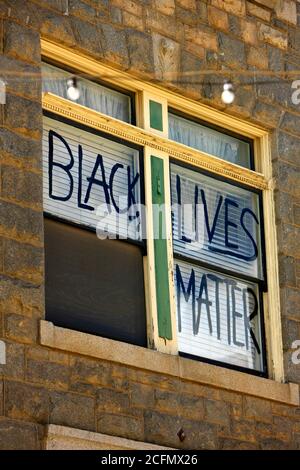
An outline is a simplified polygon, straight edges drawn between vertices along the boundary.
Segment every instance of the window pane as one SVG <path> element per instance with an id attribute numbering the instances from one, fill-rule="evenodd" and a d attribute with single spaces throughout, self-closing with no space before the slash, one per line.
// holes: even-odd
<path id="1" fill-rule="evenodd" d="M 109 233 L 136 240 L 141 239 L 141 227 L 139 206 L 141 190 L 141 178 L 139 166 L 139 152 L 129 147 L 64 123 L 48 118 L 44 118 L 43 141 L 43 174 L 44 210 L 63 219 L 83 225 L 105 230 Z"/>
<path id="2" fill-rule="evenodd" d="M 130 97 L 124 94 L 101 85 L 86 79 L 77 77 L 77 83 L 80 95 L 76 103 L 80 104 L 87 107 L 108 115 L 114 118 L 127 122 L 131 122 L 131 104 Z M 50 92 L 69 100 L 67 93 L 67 80 L 75 75 L 73 74 L 51 65 L 43 63 L 42 67 L 43 83 L 43 92 Z"/>
<path id="3" fill-rule="evenodd" d="M 171 164 L 171 186 L 173 233 L 173 244 L 175 253 L 255 278 L 263 279 L 261 244 L 261 217 L 259 207 L 259 194 L 221 181 L 175 164 Z"/>
<path id="4" fill-rule="evenodd" d="M 130 343 L 146 346 L 146 320 L 144 296 L 143 271 L 143 261 L 142 250 L 138 247 L 131 244 L 116 240 L 99 240 L 95 233 L 83 229 L 45 218 L 45 275 L 46 319 L 60 326 L 95 334 Z"/>
<path id="5" fill-rule="evenodd" d="M 260 321 L 261 315 L 258 288 L 256 284 L 243 281 L 181 261 L 175 260 L 175 270 L 174 268 L 177 309 L 177 319 L 179 351 L 188 354 L 258 371 L 263 371 L 263 354 L 261 327 Z"/>
<path id="6" fill-rule="evenodd" d="M 169 137 L 170 139 L 196 149 L 223 159 L 230 162 L 243 166 L 251 169 L 250 147 L 249 143 L 243 141 L 207 127 L 187 119 L 183 118 L 169 112 Z"/>

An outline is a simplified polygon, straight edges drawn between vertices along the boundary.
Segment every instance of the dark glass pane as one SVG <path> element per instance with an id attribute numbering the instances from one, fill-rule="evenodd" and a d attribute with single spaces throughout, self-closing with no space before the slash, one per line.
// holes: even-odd
<path id="1" fill-rule="evenodd" d="M 140 247 L 117 240 L 99 240 L 95 233 L 46 218 L 45 219 L 46 319 L 59 326 L 65 327 L 143 346 L 147 345 L 146 334 L 146 322 L 143 275 L 143 259 Z"/>

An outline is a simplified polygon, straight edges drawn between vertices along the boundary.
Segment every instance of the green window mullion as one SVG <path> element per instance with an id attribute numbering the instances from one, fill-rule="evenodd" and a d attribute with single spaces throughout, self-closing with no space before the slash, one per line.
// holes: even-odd
<path id="1" fill-rule="evenodd" d="M 170 340 L 172 339 L 171 309 L 170 304 L 169 274 L 168 273 L 168 259 L 166 233 L 165 206 L 159 213 L 159 217 L 153 217 L 153 232 L 155 236 L 154 241 L 155 280 L 156 286 L 157 313 L 158 319 L 158 333 L 160 337 Z M 161 206 L 165 204 L 164 167 L 164 162 L 162 158 L 151 156 L 151 174 L 152 196 L 152 205 Z"/>

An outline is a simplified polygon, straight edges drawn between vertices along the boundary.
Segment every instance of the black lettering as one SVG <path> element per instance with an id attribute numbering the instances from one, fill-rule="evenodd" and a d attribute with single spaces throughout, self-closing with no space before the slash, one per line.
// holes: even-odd
<path id="1" fill-rule="evenodd" d="M 243 300 L 244 316 L 245 338 L 246 345 L 247 351 L 249 348 L 249 341 L 248 334 L 249 332 L 253 342 L 258 353 L 258 354 L 262 354 L 257 340 L 253 331 L 251 327 L 251 322 L 258 314 L 258 301 L 255 292 L 250 287 L 243 289 Z M 247 294 L 248 294 L 252 295 L 254 302 L 254 306 L 252 311 L 250 315 L 248 317 L 247 312 L 248 299 Z"/>
<path id="2" fill-rule="evenodd" d="M 112 203 L 117 213 L 123 213 L 127 212 L 127 207 L 122 211 L 119 206 L 116 202 L 114 197 L 114 193 L 113 188 L 114 178 L 116 173 L 119 169 L 123 169 L 124 167 L 122 164 L 118 163 L 117 163 L 112 167 L 109 180 L 110 195 Z"/>
<path id="3" fill-rule="evenodd" d="M 186 302 L 188 302 L 191 294 L 192 294 L 192 309 L 193 323 L 194 325 L 195 311 L 195 274 L 194 269 L 191 270 L 191 274 L 189 280 L 187 290 L 185 288 L 183 280 L 181 274 L 180 268 L 178 264 L 176 264 L 176 278 L 177 300 L 177 307 L 178 325 L 178 329 L 181 333 L 181 304 L 180 300 L 181 296 L 181 291 L 183 294 Z"/>
<path id="4" fill-rule="evenodd" d="M 85 204 L 81 201 L 82 189 L 82 164 L 83 154 L 82 147 L 80 144 L 78 147 L 78 184 L 77 203 L 79 208 L 81 208 L 93 211 L 94 207 Z"/>
<path id="5" fill-rule="evenodd" d="M 252 261 L 256 259 L 258 255 L 258 250 L 257 245 L 254 239 L 251 234 L 245 226 L 244 222 L 244 218 L 245 214 L 249 213 L 254 219 L 258 226 L 259 224 L 259 222 L 256 216 L 252 210 L 248 208 L 244 208 L 242 211 L 240 219 L 241 225 L 244 230 L 250 239 L 253 245 L 254 251 L 253 255 L 247 257 L 248 262 L 249 261 Z"/>
<path id="6" fill-rule="evenodd" d="M 191 239 L 185 236 L 184 232 L 184 228 L 182 228 L 182 226 L 184 227 L 184 219 L 182 222 L 182 215 L 181 196 L 181 183 L 180 176 L 176 174 L 176 183 L 177 199 L 179 208 L 178 215 L 178 231 L 179 239 L 187 243 L 191 243 Z"/>
<path id="7" fill-rule="evenodd" d="M 66 201 L 70 199 L 72 195 L 73 189 L 74 184 L 72 175 L 70 171 L 74 164 L 74 158 L 70 147 L 64 138 L 53 130 L 50 130 L 48 135 L 49 145 L 48 163 L 49 189 L 49 197 L 55 200 Z M 64 196 L 58 196 L 53 194 L 53 167 L 55 166 L 60 168 L 68 175 L 70 183 L 68 195 Z M 53 138 L 55 137 L 60 140 L 66 148 L 70 157 L 70 161 L 66 166 L 61 163 L 55 162 L 53 156 L 54 152 Z"/>
<path id="8" fill-rule="evenodd" d="M 132 206 L 130 205 L 136 204 L 135 194 L 134 193 L 134 189 L 138 181 L 140 176 L 138 172 L 135 175 L 132 181 L 131 180 L 131 169 L 129 165 L 127 168 L 128 189 L 128 209 Z"/>
<path id="9" fill-rule="evenodd" d="M 213 332 L 211 317 L 210 312 L 210 307 L 213 303 L 209 301 L 208 292 L 207 282 L 207 278 L 205 274 L 204 273 L 201 280 L 200 287 L 199 296 L 197 300 L 198 306 L 198 313 L 197 317 L 196 322 L 193 322 L 193 331 L 194 335 L 198 334 L 200 322 L 202 304 L 206 305 L 206 311 L 208 322 L 210 334 L 210 336 Z M 202 299 L 203 292 L 205 293 L 205 297 L 203 298 Z"/>
<path id="10" fill-rule="evenodd" d="M 243 347 L 245 346 L 245 344 L 237 340 L 236 323 L 236 318 L 243 318 L 242 314 L 236 310 L 236 303 L 235 292 L 237 291 L 241 291 L 241 288 L 237 287 L 236 285 L 232 285 L 231 289 L 232 301 L 232 322 L 233 338 L 233 342 L 236 346 Z"/>
<path id="11" fill-rule="evenodd" d="M 209 218 L 207 205 L 206 198 L 204 190 L 200 190 L 202 202 L 204 207 L 204 214 L 207 233 L 208 235 L 209 243 L 211 243 L 214 235 L 218 218 L 223 200 L 223 198 L 220 194 L 218 201 L 218 203 L 214 217 L 212 227 L 210 228 Z"/>
<path id="12" fill-rule="evenodd" d="M 223 280 L 219 277 L 213 274 L 207 274 L 207 277 L 215 283 L 215 292 L 216 312 L 216 317 L 217 333 L 217 337 L 220 341 L 221 337 L 220 320 L 221 313 L 220 308 L 219 288 L 220 283 L 223 283 Z"/>
<path id="13" fill-rule="evenodd" d="M 236 244 L 229 241 L 229 227 L 232 227 L 236 229 L 238 227 L 236 223 L 229 219 L 229 208 L 230 206 L 238 208 L 239 206 L 236 202 L 228 198 L 225 198 L 225 203 L 224 201 L 225 209 L 225 246 L 234 250 L 238 250 L 239 246 Z"/>
<path id="14" fill-rule="evenodd" d="M 103 188 L 106 203 L 109 207 L 110 204 L 109 187 L 106 181 L 104 165 L 103 164 L 103 159 L 102 155 L 98 154 L 97 157 L 91 176 L 86 180 L 90 183 L 89 184 L 85 198 L 84 202 L 87 203 L 89 199 L 92 187 L 95 184 Z M 95 178 L 96 172 L 97 174 L 98 167 L 100 167 L 102 180 Z"/>

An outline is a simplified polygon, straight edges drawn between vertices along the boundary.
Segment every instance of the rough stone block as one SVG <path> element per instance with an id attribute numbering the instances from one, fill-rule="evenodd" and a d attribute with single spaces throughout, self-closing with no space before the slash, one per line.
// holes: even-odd
<path id="1" fill-rule="evenodd" d="M 287 287 L 282 289 L 282 293 L 284 296 L 284 316 L 291 317 L 295 319 L 300 319 L 300 293 L 299 289 L 289 288 Z"/>
<path id="2" fill-rule="evenodd" d="M 289 256 L 293 256 L 299 259 L 300 255 L 300 246 L 299 244 L 300 228 L 296 226 L 287 224 L 285 223 L 278 226 L 278 235 L 279 253 Z"/>
<path id="3" fill-rule="evenodd" d="M 280 156 L 282 160 L 288 161 L 296 165 L 299 165 L 300 159 L 300 138 L 291 135 L 280 131 L 278 138 L 278 151 Z"/>
<path id="4" fill-rule="evenodd" d="M 130 65 L 130 69 L 135 70 L 141 72 L 150 73 L 154 73 L 154 64 L 153 45 L 151 36 L 145 33 L 139 32 L 132 30 L 127 30 L 126 33 L 127 40 Z"/>
<path id="5" fill-rule="evenodd" d="M 109 365 L 105 363 L 99 363 L 98 361 L 86 358 L 75 358 L 70 359 L 70 367 L 71 375 L 70 380 L 72 384 L 79 383 L 93 385 L 110 385 L 112 378 L 111 373 L 111 369 Z"/>
<path id="6" fill-rule="evenodd" d="M 246 396 L 244 398 L 244 415 L 246 419 L 254 419 L 254 420 L 268 423 L 272 422 L 271 404 L 267 401 L 259 398 Z"/>
<path id="7" fill-rule="evenodd" d="M 8 129 L 0 128 L 0 138 L 1 156 L 3 159 L 7 159 L 11 158 L 24 167 L 28 169 L 32 168 L 40 170 L 42 158 L 41 157 L 42 153 L 42 149 L 41 142 L 34 139 L 28 138 L 19 134 L 9 131 Z"/>
<path id="8" fill-rule="evenodd" d="M 117 29 L 111 25 L 107 24 L 101 24 L 98 29 L 100 34 L 100 39 L 102 46 L 103 54 L 106 60 L 113 64 L 118 64 L 122 66 L 127 68 L 129 65 L 129 59 L 126 39 L 126 35 L 125 31 Z M 83 31 L 84 34 L 84 28 Z"/>
<path id="9" fill-rule="evenodd" d="M 154 406 L 154 391 L 153 387 L 146 385 L 135 383 L 131 383 L 130 386 L 130 401 L 132 406 L 135 407 L 142 408 L 146 409 L 155 407 Z"/>
<path id="10" fill-rule="evenodd" d="M 118 414 L 130 414 L 130 405 L 129 398 L 128 394 L 120 391 L 110 390 L 112 389 L 99 388 L 97 392 L 97 396 L 96 403 L 98 415 L 101 414 L 102 411 L 115 413 Z"/>
<path id="11" fill-rule="evenodd" d="M 0 294 L 1 304 L 3 312 L 14 313 L 31 317 L 40 318 L 44 312 L 44 293 L 43 286 L 38 285 L 25 281 L 10 278 L 2 275 L 0 278 Z"/>
<path id="12" fill-rule="evenodd" d="M 250 47 L 248 50 L 247 57 L 247 63 L 251 66 L 256 67 L 260 69 L 267 70 L 268 68 L 268 60 L 269 62 L 268 56 L 268 52 L 265 48 L 261 47 L 261 48 Z"/>
<path id="13" fill-rule="evenodd" d="M 256 450 L 260 447 L 259 446 L 258 444 L 251 443 L 243 441 L 226 438 L 221 438 L 220 441 L 220 449 L 223 450 Z"/>
<path id="14" fill-rule="evenodd" d="M 288 46 L 288 41 L 286 33 L 282 32 L 267 25 L 263 23 L 262 22 L 259 26 L 258 30 L 259 38 L 261 41 L 266 42 L 272 45 L 281 49 L 286 50 Z"/>
<path id="15" fill-rule="evenodd" d="M 266 22 L 270 22 L 271 15 L 271 11 L 261 7 L 249 1 L 247 1 L 246 5 L 248 14 L 251 15 L 255 16 L 261 19 Z"/>
<path id="16" fill-rule="evenodd" d="M 166 15 L 173 15 L 175 10 L 175 1 L 173 0 L 155 0 L 155 6 L 157 10 Z"/>
<path id="17" fill-rule="evenodd" d="M 8 56 L 2 55 L 0 57 L 0 64 L 1 76 L 6 83 L 6 88 L 8 93 L 12 92 L 15 94 L 23 96 L 26 98 L 32 99 L 38 101 L 41 99 L 41 81 L 40 68 L 36 66 L 29 64 Z M 26 79 L 23 78 L 25 75 Z"/>
<path id="18" fill-rule="evenodd" d="M 95 421 L 94 417 L 95 409 L 95 402 L 94 398 L 71 393 L 61 392 L 50 392 L 50 422 L 54 424 L 78 428 L 86 430 L 95 431 Z"/>
<path id="19" fill-rule="evenodd" d="M 228 403 L 221 401 L 217 401 L 205 399 L 204 401 L 205 411 L 205 420 L 213 423 L 229 425 L 230 415 L 230 407 Z"/>
<path id="20" fill-rule="evenodd" d="M 28 384 L 16 382 L 7 381 L 5 385 L 5 415 L 10 418 L 15 419 L 46 424 L 49 422 L 49 402 L 48 391 L 45 389 L 32 386 Z"/>
<path id="21" fill-rule="evenodd" d="M 296 4 L 294 0 L 284 0 L 276 4 L 277 5 L 275 11 L 276 16 L 282 21 L 284 21 L 293 25 L 297 25 L 297 13 Z"/>
<path id="22" fill-rule="evenodd" d="M 72 28 L 77 47 L 90 55 L 93 55 L 99 57 L 103 57 L 104 54 L 103 49 L 103 42 L 102 30 L 97 27 L 96 25 L 88 23 L 80 18 L 76 17 L 72 17 L 70 21 L 71 21 Z"/>
<path id="23" fill-rule="evenodd" d="M 142 16 L 142 6 L 139 1 L 127 0 L 112 0 L 112 4 L 117 7 L 128 12 L 137 16 Z"/>
<path id="24" fill-rule="evenodd" d="M 197 6 L 196 4 L 196 0 L 176 0 L 176 2 L 180 7 L 194 11 L 195 11 Z"/>
<path id="25" fill-rule="evenodd" d="M 25 241 L 29 241 L 33 240 L 41 242 L 43 239 L 43 216 L 41 211 L 37 211 L 27 208 L 25 208 L 10 202 L 0 201 L 0 223 L 2 234 L 8 233 L 8 235 L 16 236 L 21 238 Z"/>
<path id="26" fill-rule="evenodd" d="M 171 38 L 176 39 L 180 34 L 182 29 L 182 25 L 176 22 L 175 15 L 168 15 L 162 14 L 158 11 L 146 10 L 146 30 L 149 29 L 156 31 Z"/>
<path id="27" fill-rule="evenodd" d="M 41 449 L 37 437 L 37 428 L 35 424 L 31 423 L 26 423 L 18 421 L 6 419 L 7 418 L 0 418 L 0 450 L 36 450 Z"/>
<path id="28" fill-rule="evenodd" d="M 246 5 L 245 0 L 212 0 L 212 5 L 218 8 L 222 9 L 227 12 L 230 13 L 240 16 L 245 16 L 246 12 Z"/>
<path id="29" fill-rule="evenodd" d="M 4 328 L 5 336 L 11 340 L 14 340 L 29 344 L 37 341 L 38 331 L 38 324 L 36 318 L 30 318 L 16 314 L 12 313 L 4 315 Z"/>
<path id="30" fill-rule="evenodd" d="M 192 449 L 215 449 L 217 446 L 217 439 L 216 426 L 212 424 L 205 422 L 194 421 L 162 413 L 151 411 L 146 411 L 144 416 L 145 424 L 145 440 L 148 442 L 152 442 L 158 444 L 177 448 Z M 186 439 L 181 443 L 177 434 L 181 428 L 185 431 Z"/>
<path id="31" fill-rule="evenodd" d="M 235 439 L 243 440 L 249 443 L 250 442 L 256 443 L 257 439 L 256 430 L 256 423 L 252 421 L 248 421 L 241 419 L 234 419 L 233 421 L 232 419 L 231 429 L 232 433 L 231 437 Z"/>
<path id="32" fill-rule="evenodd" d="M 98 432 L 107 434 L 126 438 L 135 440 L 144 441 L 143 420 L 133 417 L 112 414 L 106 413 L 102 413 L 98 420 L 97 429 Z"/>
<path id="33" fill-rule="evenodd" d="M 6 365 L 0 365 L 0 376 L 2 373 L 4 377 L 13 378 L 20 380 L 24 380 L 25 370 L 25 357 L 24 346 L 20 344 L 15 343 L 11 343 L 5 340 L 6 346 Z"/>
<path id="34" fill-rule="evenodd" d="M 4 53 L 10 56 L 23 61 L 37 63 L 40 59 L 40 40 L 38 32 L 33 31 L 27 27 L 18 24 L 11 21 L 6 21 L 4 27 Z"/>
<path id="35" fill-rule="evenodd" d="M 214 28 L 220 29 L 225 31 L 228 29 L 229 25 L 228 18 L 228 14 L 224 11 L 211 6 L 208 6 L 208 20 L 210 25 Z"/>
<path id="36" fill-rule="evenodd" d="M 280 286 L 283 287 L 296 287 L 296 262 L 294 258 L 290 256 L 283 255 L 279 255 L 279 276 Z"/>
<path id="37" fill-rule="evenodd" d="M 226 62 L 226 66 L 232 67 L 236 67 L 240 68 L 245 62 L 245 47 L 244 43 L 236 39 L 234 39 L 223 33 L 219 33 L 219 43 L 220 49 L 223 54 L 222 61 Z"/>
<path id="38" fill-rule="evenodd" d="M 44 253 L 42 248 L 36 247 L 28 244 L 20 243 L 10 239 L 4 239 L 4 270 L 5 274 L 34 282 L 41 282 L 42 278 L 43 257 Z"/>
<path id="39" fill-rule="evenodd" d="M 201 46 L 213 51 L 217 51 L 218 49 L 217 35 L 214 31 L 203 27 L 198 28 L 194 28 L 186 26 L 185 29 L 185 39 L 188 41 L 193 42 L 197 45 Z"/>
<path id="40" fill-rule="evenodd" d="M 38 207 L 42 207 L 42 179 L 41 175 L 36 173 L 25 171 L 9 165 L 1 165 L 1 196 L 6 199 L 18 202 L 23 202 L 34 205 Z"/>
<path id="41" fill-rule="evenodd" d="M 6 95 L 6 104 L 4 108 L 4 124 L 15 132 L 20 132 L 33 138 L 40 138 L 42 129 L 42 108 L 41 104 L 30 100 L 9 94 Z"/>
<path id="42" fill-rule="evenodd" d="M 68 6 L 69 14 L 74 15 L 79 17 L 83 20 L 86 21 L 94 22 L 96 19 L 97 12 L 95 8 L 85 2 L 84 2 L 80 0 L 68 0 Z"/>
<path id="43" fill-rule="evenodd" d="M 300 175 L 299 170 L 296 166 L 287 164 L 287 162 L 279 161 L 276 169 L 274 166 L 276 181 L 276 187 L 279 189 L 284 191 L 288 188 L 290 194 L 298 198 L 300 197 Z"/>
<path id="44" fill-rule="evenodd" d="M 69 382 L 69 369 L 67 366 L 51 362 L 41 361 L 29 359 L 28 358 L 26 368 L 26 376 L 28 380 L 32 382 L 50 386 L 54 387 L 58 389 L 67 389 Z"/>
<path id="45" fill-rule="evenodd" d="M 276 190 L 274 194 L 276 220 L 280 222 L 293 223 L 293 196 L 289 193 L 281 191 Z"/>
<path id="46" fill-rule="evenodd" d="M 287 112 L 285 112 L 282 120 L 280 126 L 283 129 L 289 132 L 300 136 L 300 115 L 298 114 L 294 114 Z"/>
<path id="47" fill-rule="evenodd" d="M 125 11 L 124 11 L 122 15 L 123 17 L 123 23 L 126 27 L 134 29 L 139 31 L 143 31 L 144 27 L 143 20 L 142 18 Z"/>
<path id="48" fill-rule="evenodd" d="M 53 40 L 53 41 L 57 41 L 57 38 L 59 38 L 60 43 L 69 46 L 76 46 L 76 41 L 72 27 L 71 20 L 75 18 L 67 15 L 62 16 L 48 10 L 47 14 L 43 15 L 41 25 L 40 31 L 43 36 Z"/>

